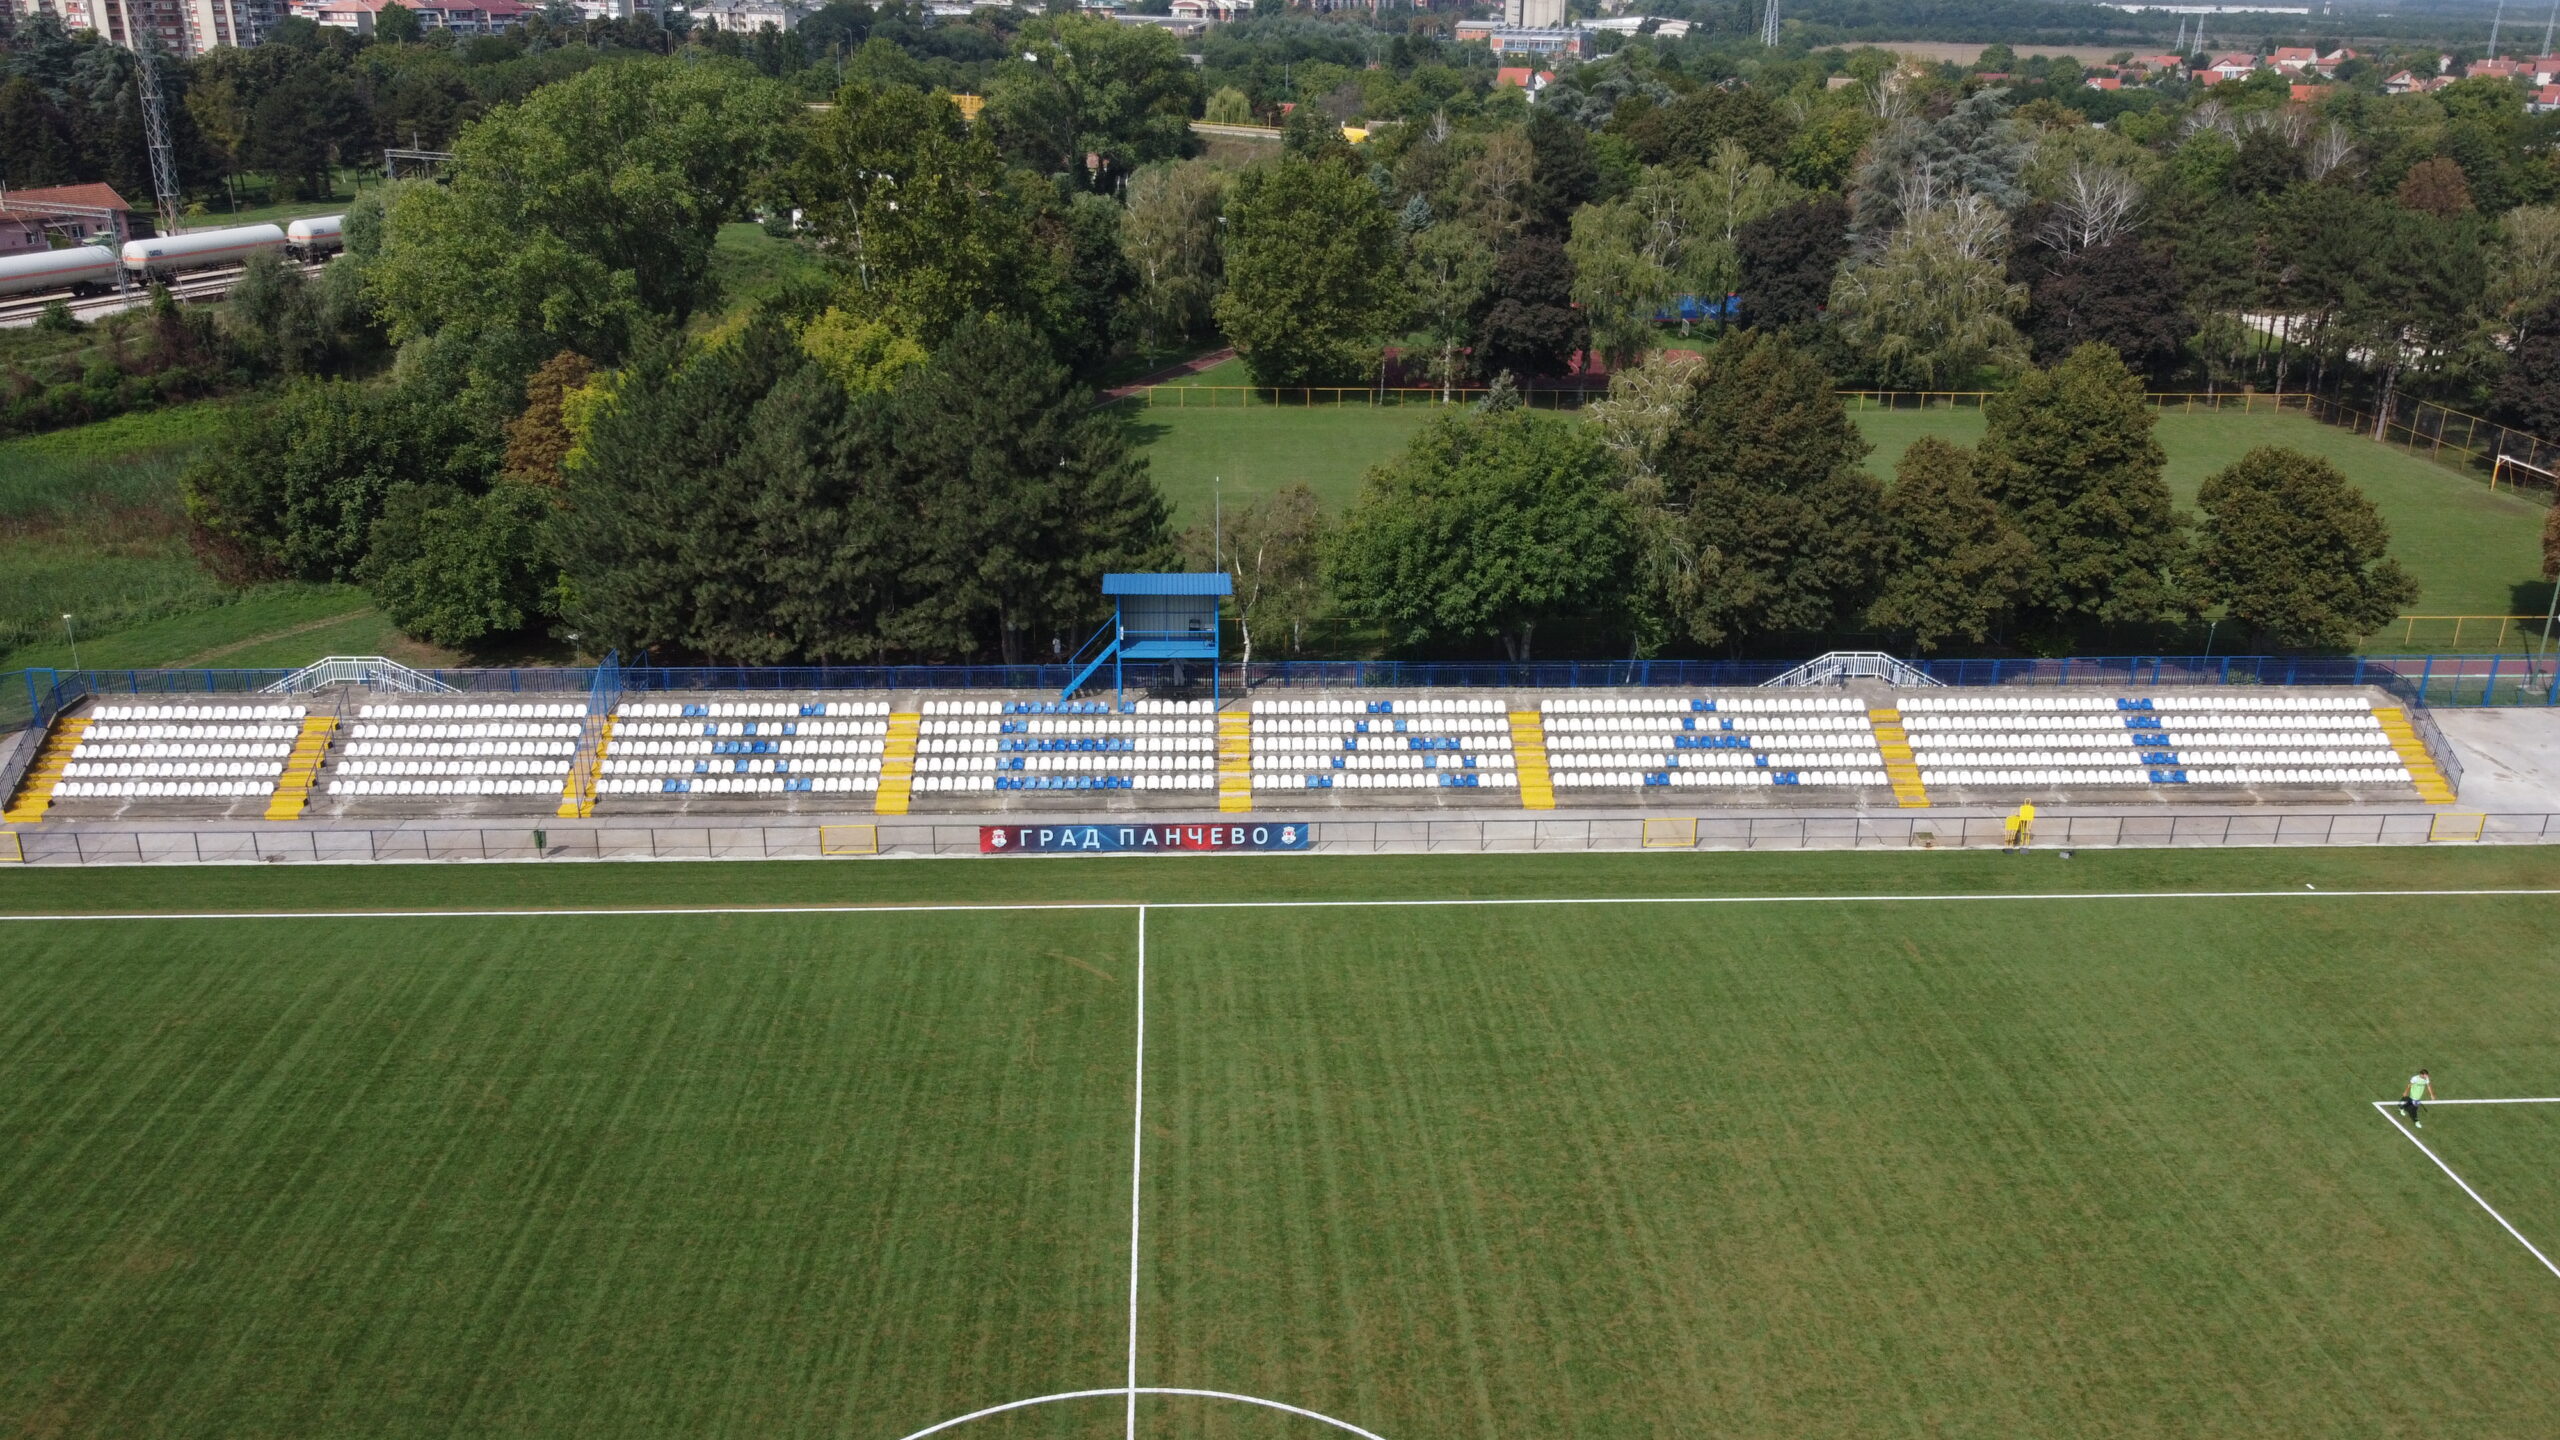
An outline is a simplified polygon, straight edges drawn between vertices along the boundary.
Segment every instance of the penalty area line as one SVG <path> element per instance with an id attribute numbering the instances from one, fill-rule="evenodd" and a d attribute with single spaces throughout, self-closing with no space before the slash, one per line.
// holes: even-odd
<path id="1" fill-rule="evenodd" d="M 2409 1128 L 2392 1110 L 2393 1101 L 2373 1101 L 2374 1108 L 2449 1178 L 2556 1279 L 2560 1279 L 2560 1268 L 2519 1231 Z M 2471 1103 L 2549 1103 L 2536 1100 L 2507 1102 L 2466 1102 Z M 2463 1102 L 2427 1102 L 2431 1103 L 2467 1103 Z"/>
<path id="2" fill-rule="evenodd" d="M 2560 888 L 1948 893 L 1667 896 L 1477 897 L 1310 900 L 1103 901 L 519 908 L 150 912 L 0 912 L 0 923 L 179 922 L 305 920 L 682 917 L 1071 912 L 1387 909 L 1649 906 L 1925 904 L 2480 898 L 2546 898 L 2560 896 Z"/>

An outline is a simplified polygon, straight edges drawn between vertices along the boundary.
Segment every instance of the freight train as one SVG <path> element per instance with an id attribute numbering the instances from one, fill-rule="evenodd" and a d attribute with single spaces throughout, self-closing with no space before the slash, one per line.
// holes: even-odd
<path id="1" fill-rule="evenodd" d="M 120 268 L 117 256 L 101 245 L 85 245 L 0 257 L 0 296 L 69 290 L 78 295 L 112 289 L 116 286 Z"/>

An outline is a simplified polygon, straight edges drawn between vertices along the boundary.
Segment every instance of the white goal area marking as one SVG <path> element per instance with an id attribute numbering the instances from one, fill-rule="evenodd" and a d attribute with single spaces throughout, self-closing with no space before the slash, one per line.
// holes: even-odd
<path id="1" fill-rule="evenodd" d="M 2396 1112 L 2397 1101 L 2373 1101 L 2374 1108 L 2433 1163 L 2555 1278 L 2560 1278 L 2560 1267 L 2529 1240 L 2458 1173 L 2419 1138 Z M 2423 1108 L 2456 1105 L 2560 1104 L 2560 1098 L 2506 1098 L 2423 1101 Z"/>

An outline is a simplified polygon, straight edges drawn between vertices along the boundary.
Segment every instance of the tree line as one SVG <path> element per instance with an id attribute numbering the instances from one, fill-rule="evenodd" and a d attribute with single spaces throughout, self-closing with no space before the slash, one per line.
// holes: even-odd
<path id="1" fill-rule="evenodd" d="M 1332 607 L 1378 629 L 1398 650 L 1429 655 L 1498 639 L 1511 659 L 1528 660 L 1541 625 L 1607 635 L 1628 651 L 1778 652 L 1842 634 L 1880 634 L 1920 651 L 1993 642 L 2064 653 L 2083 636 L 2189 624 L 2215 606 L 2243 644 L 2348 647 L 2416 598 L 2375 508 L 2325 459 L 2261 447 L 2205 482 L 2195 517 L 2174 509 L 2139 377 L 2105 346 L 2085 346 L 1990 401 L 1984 440 L 1971 450 L 1929 437 L 1909 447 L 1886 486 L 1863 467 L 1868 450 L 1815 355 L 1781 335 L 1751 331 L 1692 360 L 1645 367 L 1585 418 L 1525 408 L 1508 389 L 1434 421 L 1404 455 L 1373 470 L 1348 513 L 1328 522 L 1303 490 L 1262 498 L 1236 515 L 1219 548 L 1230 557 L 1245 634 L 1281 634 Z"/>

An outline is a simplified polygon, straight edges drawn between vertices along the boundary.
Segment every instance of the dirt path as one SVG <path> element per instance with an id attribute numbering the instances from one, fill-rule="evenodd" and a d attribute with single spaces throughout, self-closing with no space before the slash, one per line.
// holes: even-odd
<path id="1" fill-rule="evenodd" d="M 206 667 L 213 661 L 260 645 L 312 632 L 369 614 L 372 607 L 364 607 L 340 614 L 324 617 L 275 631 L 232 642 L 190 657 L 171 662 L 166 668 L 181 669 Z"/>
<path id="2" fill-rule="evenodd" d="M 1200 373 L 1233 358 L 1236 352 L 1231 346 L 1221 348 L 1102 392 L 1101 403 L 1107 404 L 1128 398 L 1149 386 L 1168 383 L 1186 376 Z"/>

